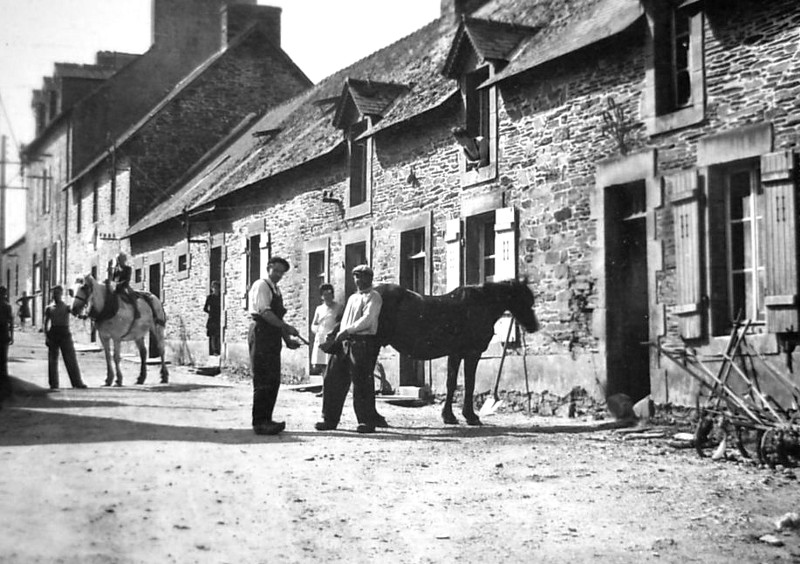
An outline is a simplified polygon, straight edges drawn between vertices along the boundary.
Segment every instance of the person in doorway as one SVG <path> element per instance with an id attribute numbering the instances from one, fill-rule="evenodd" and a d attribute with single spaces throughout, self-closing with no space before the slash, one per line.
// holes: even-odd
<path id="1" fill-rule="evenodd" d="M 206 299 L 203 310 L 208 316 L 206 327 L 209 344 L 209 356 L 219 356 L 221 351 L 220 332 L 221 307 L 220 296 L 220 282 L 215 280 L 211 282 L 211 292 Z"/>
<path id="2" fill-rule="evenodd" d="M 326 283 L 319 286 L 319 291 L 322 302 L 316 309 L 314 315 L 311 325 L 311 330 L 315 335 L 311 361 L 313 373 L 318 374 L 323 373 L 329 359 L 329 355 L 319 347 L 325 343 L 329 333 L 334 329 L 341 319 L 343 309 L 343 305 L 334 300 L 334 289 L 332 285 Z"/>
<path id="3" fill-rule="evenodd" d="M 132 278 L 132 269 L 127 263 L 127 255 L 123 252 L 119 252 L 116 258 L 116 263 L 112 275 L 112 279 L 115 283 L 114 293 L 132 306 L 134 313 L 134 319 L 140 318 L 140 314 L 136 303 L 137 298 L 134 292 L 130 287 L 130 283 Z"/>
<path id="4" fill-rule="evenodd" d="M 377 413 L 375 406 L 374 373 L 380 346 L 377 341 L 378 320 L 382 304 L 382 298 L 372 285 L 374 274 L 372 269 L 366 265 L 358 265 L 352 271 L 357 291 L 349 297 L 344 310 L 339 332 L 335 341 L 342 344 L 342 351 L 332 361 L 330 367 L 336 362 L 336 370 L 330 369 L 326 376 L 323 388 L 323 421 L 316 423 L 315 428 L 320 431 L 336 429 L 346 396 L 352 380 L 353 392 L 353 404 L 358 423 L 357 433 L 373 433 L 376 427 L 389 427 L 385 419 Z"/>
<path id="5" fill-rule="evenodd" d="M 48 351 L 48 377 L 50 389 L 59 389 L 58 355 L 60 350 L 73 388 L 87 388 L 82 380 L 70 328 L 70 309 L 63 300 L 63 286 L 55 286 L 52 290 L 53 302 L 45 309 L 44 320 L 44 329 Z"/>
<path id="6" fill-rule="evenodd" d="M 300 346 L 299 342 L 291 338 L 299 335 L 298 329 L 283 321 L 286 311 L 278 284 L 290 267 L 285 259 L 276 256 L 267 261 L 267 278 L 255 280 L 248 293 L 248 312 L 251 318 L 248 336 L 248 343 L 254 391 L 252 413 L 252 424 L 254 432 L 259 435 L 275 435 L 285 430 L 285 422 L 277 422 L 273 420 L 273 413 L 281 381 L 281 354 L 282 342 L 289 348 L 294 349 Z"/>
<path id="7" fill-rule="evenodd" d="M 14 341 L 14 321 L 12 308 L 8 300 L 8 292 L 6 286 L 0 286 L 0 405 L 6 399 L 11 396 L 11 388 L 8 371 L 8 353 L 9 347 Z"/>
<path id="8" fill-rule="evenodd" d="M 30 302 L 33 298 L 33 296 L 28 296 L 26 291 L 23 291 L 21 297 L 16 300 L 18 307 L 18 315 L 20 322 L 20 330 L 23 330 L 25 327 L 26 321 L 31 318 Z"/>

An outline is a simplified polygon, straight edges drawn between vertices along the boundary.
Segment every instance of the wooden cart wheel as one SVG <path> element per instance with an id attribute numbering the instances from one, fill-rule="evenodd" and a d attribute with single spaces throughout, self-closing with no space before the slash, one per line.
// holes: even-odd
<path id="1" fill-rule="evenodd" d="M 705 414 L 699 420 L 695 431 L 694 440 L 695 449 L 699 457 L 706 457 L 703 448 L 707 441 L 714 427 L 714 418 Z"/>
<path id="2" fill-rule="evenodd" d="M 754 452 L 757 458 L 757 455 L 761 438 L 760 434 L 760 430 L 744 427 L 740 425 L 735 426 L 736 443 L 739 451 L 743 458 L 748 459 L 753 459 L 754 457 L 747 449 L 747 444 L 749 444 L 752 439 L 754 432 L 755 434 L 755 439 Z"/>
<path id="3" fill-rule="evenodd" d="M 767 429 L 763 434 L 759 443 L 758 457 L 760 462 L 774 468 L 780 462 L 781 454 L 781 433 L 776 429 Z"/>

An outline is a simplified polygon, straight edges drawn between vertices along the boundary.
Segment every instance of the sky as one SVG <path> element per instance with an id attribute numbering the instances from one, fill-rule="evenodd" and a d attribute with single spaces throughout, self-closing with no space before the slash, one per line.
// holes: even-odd
<path id="1" fill-rule="evenodd" d="M 143 54 L 149 47 L 151 35 L 151 0 L 0 0 L 0 134 L 7 137 L 7 159 L 15 163 L 20 161 L 15 147 L 33 140 L 34 124 L 31 102 L 32 91 L 42 87 L 43 77 L 52 75 L 55 62 L 93 64 L 97 51 L 108 50 Z M 316 82 L 410 33 L 439 16 L 440 0 L 258 0 L 258 4 L 282 7 L 282 48 L 312 81 Z M 6 243 L 11 244 L 25 233 L 24 216 L 25 194 L 20 190 L 8 190 L 7 195 L 7 210 Z M 12 187 L 21 185 L 18 164 L 7 166 L 6 183 Z"/>

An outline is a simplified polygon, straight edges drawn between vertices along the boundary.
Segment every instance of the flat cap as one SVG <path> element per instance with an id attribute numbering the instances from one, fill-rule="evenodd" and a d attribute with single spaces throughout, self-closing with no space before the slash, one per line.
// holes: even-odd
<path id="1" fill-rule="evenodd" d="M 353 275 L 360 274 L 367 274 L 370 276 L 374 275 L 373 271 L 367 264 L 363 264 L 357 266 L 353 268 L 352 273 Z"/>

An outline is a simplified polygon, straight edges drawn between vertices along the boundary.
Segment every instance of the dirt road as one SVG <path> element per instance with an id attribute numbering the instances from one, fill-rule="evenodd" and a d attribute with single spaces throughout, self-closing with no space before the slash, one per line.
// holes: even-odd
<path id="1" fill-rule="evenodd" d="M 128 563 L 435 562 L 800 562 L 800 533 L 775 531 L 774 520 L 800 506 L 796 471 L 762 469 L 746 464 L 701 460 L 691 451 L 675 451 L 661 441 L 628 441 L 596 421 L 530 417 L 502 413 L 486 419 L 484 428 L 443 427 L 437 405 L 414 408 L 380 405 L 392 428 L 370 436 L 357 435 L 349 399 L 340 431 L 314 432 L 321 401 L 311 393 L 281 391 L 276 416 L 287 421 L 287 431 L 278 437 L 256 437 L 249 428 L 250 390 L 248 383 L 195 375 L 188 368 L 173 367 L 170 385 L 160 385 L 152 367 L 146 386 L 133 386 L 138 365 L 127 363 L 125 388 L 101 388 L 105 371 L 99 352 L 80 355 L 88 390 L 46 391 L 46 357 L 36 334 L 20 335 L 12 350 L 11 372 L 28 391 L 0 410 L 0 562 Z M 770 532 L 780 547 L 757 540 Z"/>

